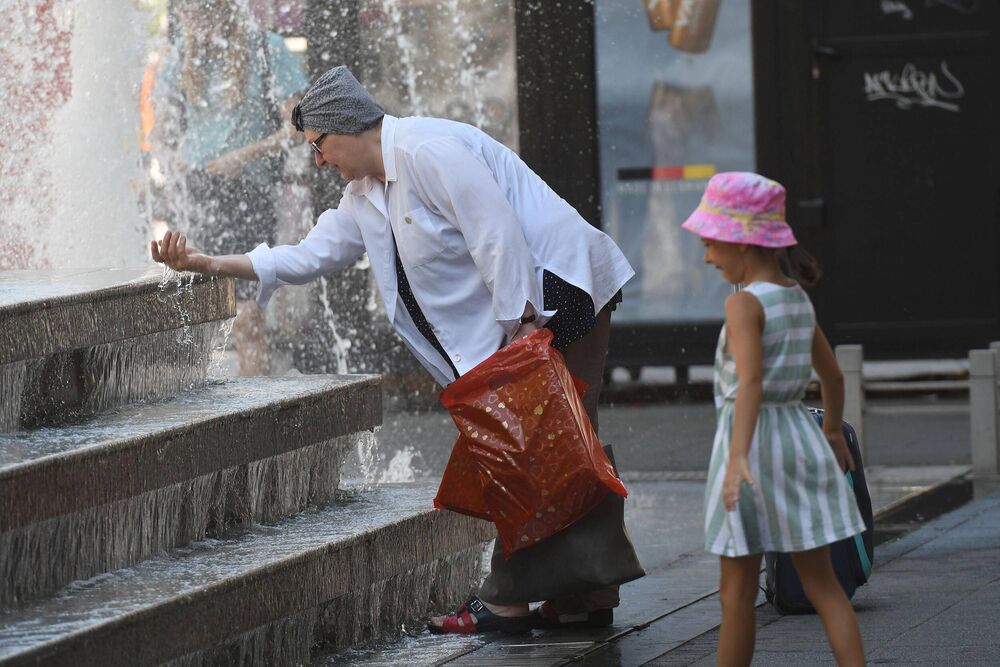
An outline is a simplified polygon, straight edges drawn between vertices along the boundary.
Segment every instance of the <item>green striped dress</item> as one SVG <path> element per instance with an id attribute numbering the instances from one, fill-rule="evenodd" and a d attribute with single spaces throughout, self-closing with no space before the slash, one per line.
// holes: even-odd
<path id="1" fill-rule="evenodd" d="M 725 326 L 720 334 L 715 360 L 715 398 L 717 409 L 717 426 L 705 493 L 706 550 L 714 554 L 732 557 L 770 551 L 789 552 L 806 550 L 838 541 L 863 531 L 865 527 L 853 494 L 823 433 L 801 402 L 811 374 L 811 351 L 816 319 L 811 301 L 800 286 L 784 287 L 772 283 L 756 282 L 744 288 L 759 300 L 765 313 L 762 402 L 748 456 L 754 486 L 743 484 L 737 509 L 727 513 L 723 502 L 722 488 L 730 450 L 734 409 L 738 381 L 733 357 L 727 352 Z"/>

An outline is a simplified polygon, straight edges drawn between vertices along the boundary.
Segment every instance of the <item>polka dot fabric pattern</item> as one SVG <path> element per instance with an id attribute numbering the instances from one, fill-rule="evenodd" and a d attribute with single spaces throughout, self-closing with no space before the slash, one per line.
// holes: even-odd
<path id="1" fill-rule="evenodd" d="M 580 391 L 559 352 L 551 347 L 552 333 L 543 328 L 497 352 L 443 391 L 440 400 L 451 413 L 460 433 L 434 503 L 437 507 L 492 520 L 496 525 L 505 556 L 539 542 L 577 521 L 600 503 L 609 491 L 627 497 L 626 489 L 616 475 L 591 426 L 580 398 Z"/>

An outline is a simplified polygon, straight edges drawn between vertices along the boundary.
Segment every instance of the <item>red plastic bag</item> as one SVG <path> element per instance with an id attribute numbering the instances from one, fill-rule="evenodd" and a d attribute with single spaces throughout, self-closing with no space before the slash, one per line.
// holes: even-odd
<path id="1" fill-rule="evenodd" d="M 624 497 L 628 495 L 602 448 L 583 407 L 578 388 L 559 352 L 551 347 L 552 331 L 543 328 L 514 343 L 508 345 L 447 387 L 441 394 L 441 402 L 449 410 L 460 432 L 434 503 L 436 507 L 491 520 L 496 524 L 505 556 L 547 538 L 586 515 L 611 491 Z"/>

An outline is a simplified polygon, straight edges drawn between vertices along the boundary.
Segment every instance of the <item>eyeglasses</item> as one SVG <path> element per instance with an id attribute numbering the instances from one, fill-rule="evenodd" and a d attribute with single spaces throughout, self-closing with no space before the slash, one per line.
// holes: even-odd
<path id="1" fill-rule="evenodd" d="M 314 141 L 309 143 L 309 145 L 316 154 L 322 155 L 322 151 L 320 147 L 321 143 L 328 133 L 323 133 Z"/>

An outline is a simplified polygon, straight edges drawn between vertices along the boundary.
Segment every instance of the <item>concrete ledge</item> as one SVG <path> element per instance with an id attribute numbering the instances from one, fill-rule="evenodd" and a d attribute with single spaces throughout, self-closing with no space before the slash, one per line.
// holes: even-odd
<path id="1" fill-rule="evenodd" d="M 70 582 L 128 566 L 206 537 L 220 538 L 250 529 L 253 525 L 275 521 L 335 499 L 340 481 L 340 468 L 346 454 L 356 448 L 359 438 L 374 438 L 371 433 L 349 435 L 174 484 L 116 502 L 105 504 L 0 533 L 0 608 L 20 606 L 56 591 Z"/>
<path id="2" fill-rule="evenodd" d="M 219 470 L 248 463 L 348 434 L 373 428 L 381 422 L 381 396 L 377 376 L 305 376 L 294 378 L 265 378 L 241 379 L 204 387 L 162 402 L 133 405 L 98 417 L 85 424 L 0 435 L 0 532 L 135 496 Z"/>
<path id="3" fill-rule="evenodd" d="M 224 346 L 228 323 L 211 321 L 179 329 L 159 332 L 0 366 L 0 398 L 6 402 L 0 409 L 0 433 L 66 423 L 137 401 L 163 398 L 205 385 L 213 353 Z"/>
<path id="4" fill-rule="evenodd" d="M 73 586 L 53 598 L 0 616 L 0 661 L 4 664 L 95 665 L 154 664 L 199 653 L 292 618 L 296 627 L 322 615 L 324 607 L 343 597 L 357 594 L 360 602 L 371 584 L 411 572 L 461 552 L 473 553 L 495 534 L 492 524 L 430 509 L 435 488 L 424 486 L 394 486 L 374 489 L 342 504 L 297 516 L 273 526 L 262 526 L 234 540 L 199 542 L 169 558 L 157 559 Z M 443 599 L 401 600 L 395 607 L 410 617 L 455 603 L 478 584 L 478 569 L 467 563 L 468 581 L 457 582 L 453 576 Z M 324 622 L 315 622 L 313 632 L 283 631 L 286 640 L 268 656 L 256 652 L 265 664 L 286 664 L 291 656 L 301 660 L 304 641 L 324 643 Z M 367 612 L 342 605 L 336 615 Z M 179 664 L 199 664 L 194 657 Z M 396 621 L 384 616 L 386 627 Z"/>
<path id="5" fill-rule="evenodd" d="M 178 277 L 174 282 L 160 283 L 164 272 L 161 268 L 109 269 L 0 272 L 0 365 L 49 355 L 235 316 L 234 280 L 191 276 Z"/>

